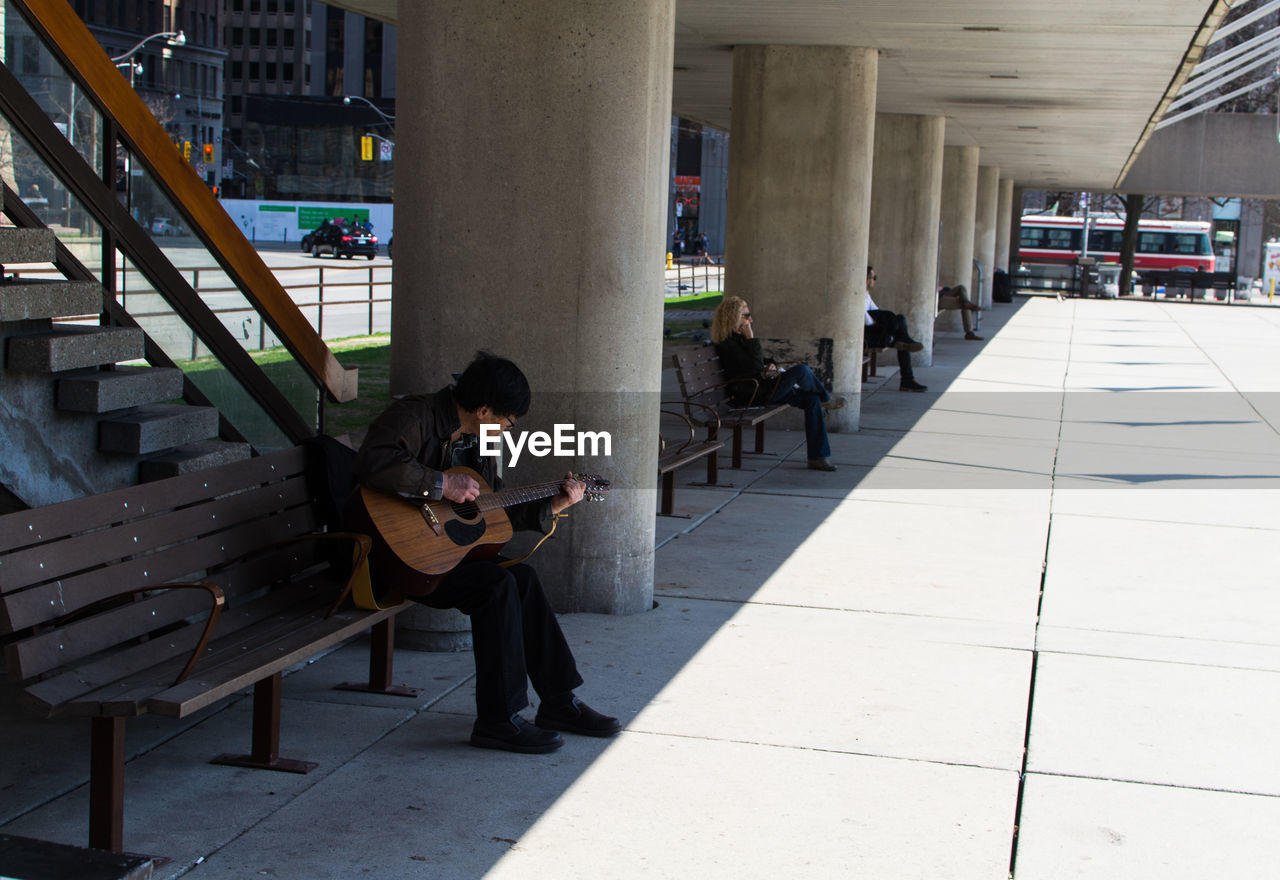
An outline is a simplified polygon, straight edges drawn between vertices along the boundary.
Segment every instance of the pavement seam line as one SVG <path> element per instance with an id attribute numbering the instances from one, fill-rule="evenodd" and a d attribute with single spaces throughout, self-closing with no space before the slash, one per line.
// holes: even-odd
<path id="1" fill-rule="evenodd" d="M 1028 771 L 1030 746 L 1039 658 L 1039 640 L 1054 518 L 1053 506 L 1058 462 L 1062 448 L 1066 403 L 1067 381 L 1071 366 L 1075 327 L 1076 305 L 1072 303 L 1071 335 L 1067 339 L 1058 420 L 1058 433 L 1049 474 L 1049 498 L 1043 559 L 1031 653 L 1031 667 L 1029 676 L 1022 760 L 1019 776 L 1010 846 L 1008 877 L 1012 880 L 1016 877 L 1017 861 Z"/>

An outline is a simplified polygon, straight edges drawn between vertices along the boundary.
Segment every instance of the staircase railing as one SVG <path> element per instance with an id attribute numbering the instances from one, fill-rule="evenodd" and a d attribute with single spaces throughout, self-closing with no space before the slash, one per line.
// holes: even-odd
<path id="1" fill-rule="evenodd" d="M 101 116 L 100 168 L 89 162 L 49 117 L 10 69 L 0 65 L 0 111 L 57 179 L 102 228 L 102 272 L 98 279 L 113 295 L 116 275 L 116 250 L 130 262 L 287 437 L 294 442 L 315 433 L 322 420 L 325 399 L 343 402 L 356 397 L 356 372 L 340 364 L 234 222 L 222 208 L 65 0 L 3 0 L 7 14 L 6 33 L 15 32 L 12 14 L 16 9 L 73 85 Z M 311 381 L 317 400 L 304 402 L 303 412 L 269 379 L 129 211 L 115 187 L 117 143 L 127 154 L 126 184 L 132 185 L 135 174 L 145 174 L 201 243 Z M 74 120 L 75 106 L 68 113 L 68 128 Z"/>

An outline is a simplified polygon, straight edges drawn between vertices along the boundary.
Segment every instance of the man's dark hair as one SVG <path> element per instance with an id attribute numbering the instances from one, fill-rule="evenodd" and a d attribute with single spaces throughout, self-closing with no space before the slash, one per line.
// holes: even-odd
<path id="1" fill-rule="evenodd" d="M 866 271 L 867 276 L 871 276 L 874 272 L 873 266 L 869 264 L 867 266 L 867 273 Z"/>
<path id="2" fill-rule="evenodd" d="M 524 374 L 512 361 L 480 350 L 473 360 L 459 377 L 453 391 L 454 400 L 466 411 L 473 412 L 486 405 L 498 416 L 523 416 L 528 412 L 531 400 L 530 386 Z"/>

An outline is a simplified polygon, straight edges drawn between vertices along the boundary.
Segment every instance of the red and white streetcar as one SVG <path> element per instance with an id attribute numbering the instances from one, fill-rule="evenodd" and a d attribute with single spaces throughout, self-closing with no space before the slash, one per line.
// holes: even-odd
<path id="1" fill-rule="evenodd" d="M 1080 257 L 1089 257 L 1101 264 L 1118 263 L 1124 220 L 1116 217 L 1089 217 L 1088 248 L 1082 248 L 1085 218 L 1044 215 L 1024 215 L 1021 219 L 1020 249 L 1017 281 L 1018 287 L 1036 289 L 1065 289 L 1071 286 L 1075 266 Z M 1216 261 L 1210 238 L 1211 224 L 1207 222 L 1143 219 L 1139 223 L 1139 230 L 1134 262 L 1134 270 L 1173 270 L 1215 272 Z"/>

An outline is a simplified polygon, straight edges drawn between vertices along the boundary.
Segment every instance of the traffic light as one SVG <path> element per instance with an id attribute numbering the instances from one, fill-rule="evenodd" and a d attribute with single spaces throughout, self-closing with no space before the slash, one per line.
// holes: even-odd
<path id="1" fill-rule="evenodd" d="M 219 194 L 220 190 L 219 186 L 215 185 L 211 187 L 212 194 L 215 199 L 219 198 Z"/>
<path id="2" fill-rule="evenodd" d="M 203 151 L 204 161 L 207 163 L 212 163 L 214 158 L 214 145 L 209 143 L 203 144 Z"/>
<path id="3" fill-rule="evenodd" d="M 361 156 L 363 161 L 372 161 L 373 157 L 373 139 L 370 135 L 361 136 Z"/>
<path id="4" fill-rule="evenodd" d="M 182 146 L 184 160 L 190 161 L 192 143 L 188 140 L 184 140 Z"/>

